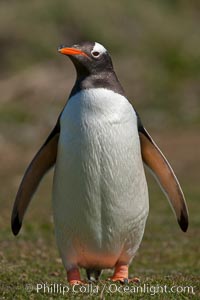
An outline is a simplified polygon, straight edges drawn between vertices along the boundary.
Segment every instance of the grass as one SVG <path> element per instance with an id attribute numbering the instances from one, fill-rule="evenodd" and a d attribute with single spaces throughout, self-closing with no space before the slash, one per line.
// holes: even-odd
<path id="1" fill-rule="evenodd" d="M 98 3 L 88 0 L 81 2 L 60 0 L 59 4 L 53 0 L 34 1 L 31 5 L 26 0 L 12 2 L 4 1 L 0 2 L 0 54 L 1 64 L 0 87 L 1 92 L 0 111 L 0 155 L 1 159 L 0 178 L 0 299 L 99 299 L 151 299 L 198 299 L 200 287 L 199 278 L 200 273 L 199 248 L 199 205 L 200 189 L 199 185 L 200 147 L 199 132 L 200 116 L 199 95 L 200 61 L 199 51 L 200 47 L 199 5 L 198 1 L 113 1 L 102 0 Z M 49 285 L 53 283 L 66 284 L 65 272 L 59 256 L 55 242 L 51 206 L 51 194 L 52 172 L 46 177 L 34 198 L 26 215 L 21 233 L 16 239 L 12 234 L 10 227 L 10 216 L 14 197 L 25 168 L 54 125 L 74 82 L 74 70 L 70 62 L 65 61 L 56 51 L 57 46 L 62 43 L 70 45 L 83 40 L 95 40 L 103 44 L 110 50 L 118 76 L 128 96 L 140 114 L 145 125 L 171 162 L 183 186 L 190 212 L 190 226 L 186 235 L 180 231 L 167 202 L 154 181 L 148 176 L 150 195 L 150 212 L 143 241 L 139 250 L 130 267 L 130 275 L 140 277 L 142 286 L 152 287 L 152 294 L 157 286 L 194 287 L 195 295 L 182 291 L 174 293 L 162 293 L 161 289 L 154 297 L 147 293 L 109 293 L 103 290 L 109 272 L 105 271 L 98 285 L 99 293 L 68 293 L 64 295 L 54 293 L 46 294 L 41 290 L 37 294 L 36 285 L 43 282 Z"/>

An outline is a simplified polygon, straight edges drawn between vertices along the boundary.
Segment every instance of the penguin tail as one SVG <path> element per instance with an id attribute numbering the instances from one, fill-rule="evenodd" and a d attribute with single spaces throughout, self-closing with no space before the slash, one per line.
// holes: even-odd
<path id="1" fill-rule="evenodd" d="M 86 271 L 87 277 L 89 281 L 98 281 L 99 278 L 101 274 L 102 270 L 96 269 L 86 269 Z"/>

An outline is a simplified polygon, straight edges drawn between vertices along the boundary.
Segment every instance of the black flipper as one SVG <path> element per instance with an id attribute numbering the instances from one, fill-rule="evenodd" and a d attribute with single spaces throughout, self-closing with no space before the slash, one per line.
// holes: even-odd
<path id="1" fill-rule="evenodd" d="M 43 145 L 37 153 L 31 162 L 26 171 L 23 178 L 16 196 L 12 213 L 11 224 L 12 231 L 14 235 L 17 235 L 21 228 L 24 215 L 29 204 L 40 182 L 43 177 L 50 169 L 55 164 L 57 155 L 57 149 L 60 130 L 59 119 L 56 125 Z"/>
<path id="2" fill-rule="evenodd" d="M 147 131 L 143 126 L 138 115 L 138 128 L 141 146 L 142 159 L 145 165 L 151 170 L 153 174 L 170 203 L 172 208 L 175 213 L 177 220 L 182 231 L 186 232 L 188 227 L 188 211 L 186 203 L 183 192 L 177 178 L 176 177 L 172 168 L 167 160 L 153 140 Z"/>

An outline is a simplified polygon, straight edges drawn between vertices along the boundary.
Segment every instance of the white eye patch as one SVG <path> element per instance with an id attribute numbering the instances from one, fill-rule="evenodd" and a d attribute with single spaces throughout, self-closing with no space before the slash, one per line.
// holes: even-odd
<path id="1" fill-rule="evenodd" d="M 95 43 L 95 44 L 92 51 L 91 52 L 92 54 L 99 53 L 99 55 L 106 52 L 107 50 L 104 48 L 105 47 L 100 44 L 96 42 Z"/>

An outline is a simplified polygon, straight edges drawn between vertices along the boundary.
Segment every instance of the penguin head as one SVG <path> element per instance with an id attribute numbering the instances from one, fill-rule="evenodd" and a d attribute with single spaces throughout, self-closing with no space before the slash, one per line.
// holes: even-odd
<path id="1" fill-rule="evenodd" d="M 70 47 L 63 46 L 63 45 L 58 48 L 58 51 L 62 54 L 67 55 L 72 61 L 76 69 L 77 73 L 77 75 L 82 77 L 85 76 L 94 75 L 98 74 L 102 72 L 108 72 L 113 70 L 113 66 L 111 58 L 107 50 L 100 44 L 96 42 L 82 42 L 84 43 L 77 44 Z"/>

